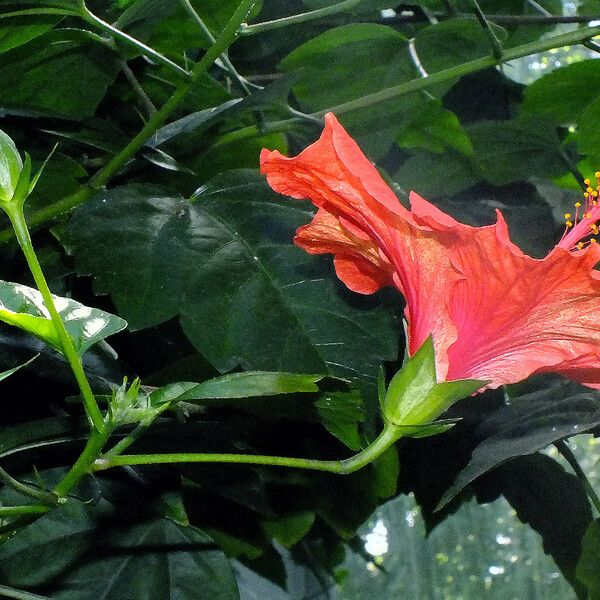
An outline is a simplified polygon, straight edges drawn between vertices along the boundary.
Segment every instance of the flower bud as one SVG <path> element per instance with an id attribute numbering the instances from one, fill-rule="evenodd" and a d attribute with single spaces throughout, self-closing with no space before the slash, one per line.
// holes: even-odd
<path id="1" fill-rule="evenodd" d="M 8 202 L 13 198 L 23 166 L 22 160 L 12 139 L 0 129 L 0 202 Z"/>
<path id="2" fill-rule="evenodd" d="M 386 393 L 383 408 L 385 419 L 390 423 L 406 430 L 404 435 L 420 437 L 426 432 L 428 434 L 438 432 L 438 427 L 431 427 L 435 420 L 455 402 L 470 395 L 485 386 L 487 382 L 474 380 L 437 381 L 433 340 L 430 336 L 392 379 Z"/>

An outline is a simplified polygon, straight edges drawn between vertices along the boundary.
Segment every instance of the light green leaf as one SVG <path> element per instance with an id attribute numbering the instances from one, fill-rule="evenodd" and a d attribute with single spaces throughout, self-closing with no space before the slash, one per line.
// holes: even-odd
<path id="1" fill-rule="evenodd" d="M 600 86 L 600 66 L 599 61 L 590 59 L 561 67 L 535 81 L 526 88 L 522 110 L 529 113 L 534 113 L 552 118 L 558 123 L 571 123 L 580 122 L 580 115 L 590 103 L 598 97 Z"/>
<path id="2" fill-rule="evenodd" d="M 39 291 L 23 285 L 0 280 L 0 320 L 24 330 L 41 339 L 61 352 L 62 346 Z M 126 327 L 126 322 L 122 319 L 98 309 L 86 307 L 80 303 L 70 299 L 54 296 L 54 300 L 58 311 L 61 316 L 79 354 L 83 354 L 94 344 L 105 338 L 118 332 Z"/>
<path id="3" fill-rule="evenodd" d="M 323 375 L 308 375 L 278 372 L 241 372 L 222 376 L 200 383 L 193 383 L 183 382 L 168 385 L 152 392 L 150 398 L 153 405 L 161 404 L 165 402 L 182 401 L 191 402 L 209 399 L 220 399 L 245 398 L 304 392 L 316 392 L 320 390 L 315 383 L 323 379 Z"/>

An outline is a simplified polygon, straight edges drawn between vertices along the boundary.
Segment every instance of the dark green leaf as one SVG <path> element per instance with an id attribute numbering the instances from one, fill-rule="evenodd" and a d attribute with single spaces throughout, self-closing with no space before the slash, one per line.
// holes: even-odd
<path id="1" fill-rule="evenodd" d="M 189 133 L 211 125 L 218 119 L 231 112 L 238 105 L 243 101 L 240 99 L 232 99 L 218 106 L 193 113 L 185 116 L 160 128 L 148 141 L 146 145 L 152 147 L 158 146 L 179 135 Z"/>
<path id="2" fill-rule="evenodd" d="M 288 548 L 292 546 L 302 539 L 308 532 L 311 528 L 315 519 L 315 514 L 312 512 L 302 512 L 276 519 L 266 520 L 263 524 L 264 529 L 268 535 L 278 540 L 284 547 Z"/>
<path id="3" fill-rule="evenodd" d="M 482 169 L 485 178 L 492 184 L 501 185 L 534 177 L 547 178 L 563 174 L 567 169 L 560 154 L 560 143 L 553 123 L 545 119 L 531 116 L 513 120 L 483 121 L 466 128 L 475 150 L 475 156 Z"/>
<path id="4" fill-rule="evenodd" d="M 598 97 L 588 104 L 578 117 L 578 132 L 577 139 L 579 151 L 588 157 L 587 159 L 596 169 L 600 168 L 600 153 L 597 142 L 597 129 L 600 116 L 600 97 Z"/>
<path id="5" fill-rule="evenodd" d="M 132 328 L 148 327 L 179 315 L 184 330 L 196 347 L 222 372 L 240 365 L 247 369 L 321 373 L 374 381 L 377 364 L 396 355 L 396 337 L 390 316 L 381 308 L 367 310 L 354 308 L 342 299 L 327 275 L 326 262 L 310 256 L 290 244 L 294 229 L 312 218 L 305 205 L 276 196 L 255 173 L 228 173 L 200 190 L 193 205 L 169 191 L 149 186 L 128 186 L 102 193 L 74 214 L 69 229 L 79 273 L 94 273 L 99 293 L 110 293 L 121 314 L 126 315 Z"/>
<path id="6" fill-rule="evenodd" d="M 576 568 L 576 574 L 577 578 L 587 589 L 589 596 L 589 600 L 600 600 L 600 520 L 597 520 L 590 524 L 583 539 L 582 549 L 582 553 Z"/>
<path id="7" fill-rule="evenodd" d="M 294 73 L 299 80 L 292 90 L 300 102 L 311 111 L 323 110 L 410 80 L 415 76 L 415 68 L 410 58 L 407 38 L 400 33 L 388 27 L 374 24 L 358 24 L 335 28 L 310 40 L 290 53 L 279 65 L 284 71 Z M 377 104 L 342 116 L 343 123 L 350 127 L 369 154 L 383 155 L 389 148 L 394 136 L 406 120 L 410 120 L 410 111 L 419 101 L 419 96 L 413 95 Z M 336 68 L 322 68 L 333 64 Z"/>
<path id="8" fill-rule="evenodd" d="M 576 579 L 575 572 L 581 551 L 583 537 L 592 520 L 591 508 L 583 486 L 576 476 L 566 472 L 556 461 L 545 455 L 537 454 L 515 459 L 505 466 L 500 468 L 496 474 L 496 483 L 503 494 L 513 507 L 521 521 L 528 524 L 541 535 L 544 551 L 552 557 L 565 577 L 574 587 L 579 597 L 584 598 L 583 589 Z"/>
<path id="9" fill-rule="evenodd" d="M 62 441 L 82 439 L 89 429 L 85 421 L 66 417 L 54 417 L 46 419 L 29 421 L 20 425 L 0 428 L 0 459 L 5 458 L 15 453 L 24 451 L 28 449 L 41 448 L 54 445 Z"/>
<path id="10" fill-rule="evenodd" d="M 481 441 L 474 450 L 470 462 L 458 475 L 440 503 L 440 507 L 448 503 L 467 485 L 483 474 L 513 457 L 530 454 L 543 449 L 553 442 L 590 429 L 600 424 L 600 396 L 592 392 L 562 397 L 559 389 L 536 392 L 512 400 L 510 405 L 502 407 L 490 417 L 482 422 L 476 430 Z"/>
<path id="11" fill-rule="evenodd" d="M 5 52 L 26 43 L 49 30 L 60 20 L 61 16 L 45 15 L 28 15 L 20 17 L 13 17 L 5 19 L 0 19 L 0 53 Z"/>
<path id="12" fill-rule="evenodd" d="M 59 337 L 55 330 L 40 293 L 35 289 L 19 284 L 7 282 L 0 280 L 0 320 L 11 325 L 18 327 L 38 337 L 58 350 L 62 350 L 62 345 Z M 126 322 L 120 318 L 95 308 L 89 308 L 71 299 L 54 296 L 54 300 L 58 311 L 61 316 L 79 354 L 83 354 L 94 344 L 120 331 L 126 327 Z"/>
<path id="13" fill-rule="evenodd" d="M 404 162 L 394 176 L 394 178 L 405 192 L 415 191 L 426 198 L 431 199 L 442 197 L 449 197 L 480 182 L 483 177 L 481 170 L 473 158 L 464 155 L 452 150 L 449 150 L 442 154 L 423 151 L 416 151 Z"/>
<path id="14" fill-rule="evenodd" d="M 103 500 L 97 508 L 71 501 L 45 515 L 0 547 L 0 578 L 7 584 L 27 589 L 33 587 L 53 590 L 52 597 L 58 600 L 95 600 L 99 598 L 126 598 L 130 600 L 167 600 L 174 597 L 191 600 L 198 598 L 198 594 L 220 600 L 235 600 L 239 598 L 235 581 L 228 562 L 209 537 L 193 527 L 182 527 L 167 519 L 161 519 L 125 526 L 111 525 L 109 507 Z"/>
<path id="15" fill-rule="evenodd" d="M 92 116 L 117 73 L 116 62 L 110 52 L 97 44 L 91 44 L 83 33 L 71 32 L 67 35 L 58 30 L 42 35 L 30 42 L 0 55 L 0 105 L 5 112 L 19 114 L 31 114 L 78 118 Z"/>
<path id="16" fill-rule="evenodd" d="M 324 392 L 321 397 L 314 404 L 321 421 L 326 429 L 351 449 L 357 451 L 361 449 L 362 445 L 357 425 L 365 420 L 365 415 L 362 397 L 356 389 L 349 392 Z"/>
<path id="17" fill-rule="evenodd" d="M 401 130 L 396 140 L 399 146 L 405 148 L 420 148 L 433 152 L 440 153 L 450 148 L 467 156 L 473 156 L 473 148 L 470 140 L 455 114 L 443 108 L 441 101 L 433 100 L 426 103 L 416 114 L 414 120 Z"/>

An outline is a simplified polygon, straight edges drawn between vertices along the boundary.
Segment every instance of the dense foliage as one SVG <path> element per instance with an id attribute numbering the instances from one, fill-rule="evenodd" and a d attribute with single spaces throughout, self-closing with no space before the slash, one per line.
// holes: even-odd
<path id="1" fill-rule="evenodd" d="M 600 28 L 585 24 L 600 11 L 600 1 L 584 1 L 566 29 L 560 29 L 561 2 L 432 0 L 394 5 L 388 0 L 262 0 L 89 0 L 0 0 L 0 127 L 31 160 L 34 174 L 54 149 L 24 207 L 40 263 L 52 292 L 61 298 L 59 311 L 99 404 L 116 426 L 111 443 L 128 440 L 132 454 L 221 452 L 338 460 L 364 449 L 382 429 L 377 379 L 383 367 L 387 383 L 404 362 L 403 298 L 392 288 L 367 297 L 353 294 L 337 280 L 329 257 L 312 256 L 291 244 L 296 229 L 311 220 L 313 206 L 274 194 L 257 170 L 262 147 L 294 155 L 320 135 L 324 113 L 333 110 L 404 202 L 413 189 L 463 222 L 480 226 L 494 221 L 494 208 L 502 208 L 515 243 L 535 257 L 543 256 L 562 236 L 565 215 L 580 198 L 583 179 L 600 167 L 596 130 L 600 119 L 600 61 L 594 60 Z M 60 334 L 54 328 L 6 217 L 1 218 L 0 369 L 4 371 L 0 422 L 0 593 L 21 598 L 207 598 L 261 597 L 253 571 L 286 590 L 286 581 L 315 572 L 324 589 L 334 586 L 346 548 L 363 551 L 355 531 L 385 500 L 413 492 L 430 530 L 471 497 L 484 504 L 504 495 L 521 519 L 542 535 L 543 545 L 580 598 L 600 599 L 600 521 L 595 519 L 584 479 L 540 451 L 555 443 L 573 461 L 564 439 L 578 433 L 600 431 L 600 394 L 549 375 L 459 401 L 446 415 L 452 428 L 437 436 L 403 439 L 362 470 L 350 475 L 242 464 L 154 464 L 108 469 L 64 480 L 89 437 L 86 397 L 75 384 Z M 558 48 L 586 43 L 591 57 L 561 66 L 529 84 L 515 82 L 516 59 L 540 53 L 540 64 L 552 64 Z M 52 489 L 64 491 L 69 501 L 43 505 Z M 0 150 L 10 156 L 10 143 L 1 137 Z"/>

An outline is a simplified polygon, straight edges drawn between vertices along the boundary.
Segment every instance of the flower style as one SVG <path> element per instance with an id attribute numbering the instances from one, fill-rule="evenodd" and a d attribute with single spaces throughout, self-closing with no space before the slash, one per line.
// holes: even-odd
<path id="1" fill-rule="evenodd" d="M 295 157 L 286 158 L 277 151 L 261 151 L 261 169 L 274 191 L 299 199 L 310 199 L 318 210 L 312 222 L 298 229 L 294 242 L 311 254 L 332 253 L 337 276 L 353 291 L 370 295 L 384 286 L 393 285 L 405 296 L 409 351 L 412 356 L 430 334 L 433 338 L 438 381 L 465 379 L 487 380 L 490 388 L 520 381 L 534 373 L 550 371 L 562 374 L 588 386 L 600 389 L 600 273 L 593 268 L 600 259 L 600 245 L 586 236 L 597 231 L 596 221 L 600 218 L 600 205 L 596 205 L 597 191 L 588 187 L 585 206 L 572 221 L 568 213 L 565 235 L 544 259 L 533 259 L 510 241 L 506 222 L 498 210 L 496 224 L 477 228 L 460 223 L 413 192 L 410 196 L 411 211 L 405 208 L 331 112 L 325 119 L 325 127 L 320 139 Z"/>

